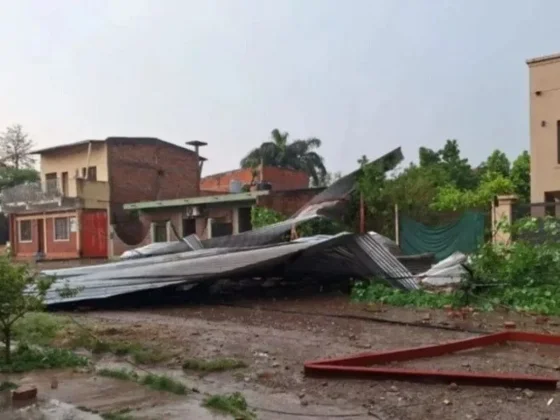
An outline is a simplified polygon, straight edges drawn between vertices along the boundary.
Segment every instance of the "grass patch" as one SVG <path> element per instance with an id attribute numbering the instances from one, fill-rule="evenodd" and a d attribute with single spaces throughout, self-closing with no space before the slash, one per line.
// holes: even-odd
<path id="1" fill-rule="evenodd" d="M 228 414 L 239 420 L 252 420 L 257 418 L 252 411 L 250 411 L 247 403 L 243 395 L 237 392 L 236 393 L 223 395 L 214 395 L 210 396 L 203 401 L 203 406 L 211 410 L 219 412 L 223 414 Z"/>
<path id="2" fill-rule="evenodd" d="M 89 362 L 87 358 L 78 355 L 66 349 L 50 348 L 37 348 L 21 344 L 16 350 L 12 352 L 12 359 L 10 364 L 5 364 L 4 354 L 0 354 L 0 372 L 23 372 L 40 369 L 65 368 L 87 366 Z"/>
<path id="3" fill-rule="evenodd" d="M 20 342 L 39 345 L 48 345 L 52 343 L 60 332 L 69 324 L 67 318 L 40 312 L 35 312 L 27 314 L 15 323 L 13 329 L 13 339 Z"/>
<path id="4" fill-rule="evenodd" d="M 154 390 L 164 391 L 172 393 L 179 395 L 183 395 L 187 393 L 187 389 L 185 385 L 179 381 L 164 375 L 149 374 L 140 379 L 140 383 L 149 387 Z"/>
<path id="5" fill-rule="evenodd" d="M 69 347 L 74 349 L 79 348 L 83 348 L 90 351 L 94 354 L 98 354 L 111 353 L 117 356 L 130 356 L 133 361 L 138 364 L 145 364 L 147 365 L 159 363 L 167 359 L 171 356 L 157 349 L 145 347 L 140 344 L 126 341 L 106 340 L 99 339 L 95 337 L 86 330 L 80 329 L 73 334 L 68 344 Z"/>
<path id="6" fill-rule="evenodd" d="M 121 380 L 134 381 L 134 382 L 138 381 L 139 377 L 137 373 L 131 370 L 123 369 L 110 369 L 107 368 L 103 369 L 97 370 L 97 374 L 101 376 L 108 377 L 115 379 Z"/>
<path id="7" fill-rule="evenodd" d="M 18 388 L 18 385 L 12 382 L 8 381 L 5 381 L 0 383 L 0 393 L 1 391 L 12 390 Z"/>
<path id="8" fill-rule="evenodd" d="M 184 370 L 188 370 L 204 372 L 218 372 L 248 367 L 246 363 L 240 360 L 228 358 L 219 358 L 217 359 L 206 360 L 204 359 L 188 359 L 184 361 L 182 366 Z"/>
<path id="9" fill-rule="evenodd" d="M 148 388 L 159 391 L 164 391 L 180 395 L 185 395 L 187 392 L 187 388 L 183 383 L 165 375 L 148 374 L 141 377 L 134 371 L 123 369 L 101 369 L 96 372 L 101 376 L 109 377 L 114 379 L 132 381 L 148 387 Z"/>
<path id="10" fill-rule="evenodd" d="M 101 417 L 105 420 L 133 420 L 133 417 L 129 414 L 130 410 L 131 409 L 124 409 L 122 410 L 101 414 Z"/>

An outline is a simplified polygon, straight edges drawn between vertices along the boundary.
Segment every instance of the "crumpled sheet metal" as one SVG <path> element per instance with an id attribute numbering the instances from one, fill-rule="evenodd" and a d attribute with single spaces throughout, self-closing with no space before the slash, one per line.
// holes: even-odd
<path id="1" fill-rule="evenodd" d="M 67 302 L 98 299 L 145 290 L 177 285 L 182 285 L 228 278 L 264 277 L 269 273 L 279 270 L 286 275 L 294 274 L 303 277 L 307 275 L 320 274 L 325 278 L 342 275 L 359 278 L 374 276 L 385 278 L 393 285 L 404 288 L 418 288 L 410 273 L 406 276 L 406 268 L 380 244 L 369 235 L 359 235 L 343 233 L 338 235 L 257 248 L 239 248 L 192 251 L 184 253 L 128 260 L 102 266 L 94 266 L 48 271 L 43 274 L 56 276 L 57 280 L 47 295 L 46 303 L 50 305 Z M 65 287 L 78 290 L 77 295 L 70 297 L 61 297 L 57 291 Z M 392 279 L 395 273 L 406 278 Z M 329 271 L 323 271 L 327 266 L 331 266 Z"/>

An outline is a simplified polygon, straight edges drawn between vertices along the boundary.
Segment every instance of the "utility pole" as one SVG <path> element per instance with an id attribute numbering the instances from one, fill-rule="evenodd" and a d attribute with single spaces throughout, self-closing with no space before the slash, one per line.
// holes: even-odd
<path id="1" fill-rule="evenodd" d="M 201 195 L 200 194 L 200 187 L 201 175 L 203 164 L 203 162 L 207 159 L 200 157 L 199 150 L 199 148 L 207 145 L 208 143 L 197 140 L 193 140 L 191 141 L 186 142 L 187 145 L 193 146 L 197 157 L 197 196 Z"/>

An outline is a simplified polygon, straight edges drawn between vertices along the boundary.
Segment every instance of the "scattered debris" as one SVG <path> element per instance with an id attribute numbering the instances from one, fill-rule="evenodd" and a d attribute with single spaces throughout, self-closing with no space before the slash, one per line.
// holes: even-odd
<path id="1" fill-rule="evenodd" d="M 549 376 L 538 376 L 514 374 L 476 372 L 444 371 L 434 370 L 430 371 L 396 367 L 392 366 L 392 362 L 442 356 L 451 353 L 505 343 L 509 341 L 534 343 L 560 346 L 560 335 L 554 335 L 514 331 L 502 332 L 435 345 L 382 352 L 360 354 L 331 360 L 322 360 L 304 363 L 305 375 L 344 375 L 352 377 L 360 376 L 381 377 L 401 380 L 422 378 L 426 380 L 435 380 L 459 383 L 459 382 L 476 383 L 483 385 L 493 385 L 516 386 L 523 385 L 543 388 L 556 389 L 557 385 L 557 379 Z M 533 395 L 531 390 L 525 390 L 525 394 L 529 399 Z"/>
<path id="2" fill-rule="evenodd" d="M 27 401 L 35 399 L 37 396 L 37 387 L 30 385 L 23 385 L 12 391 L 12 401 Z"/>
<path id="3" fill-rule="evenodd" d="M 434 265 L 427 271 L 417 276 L 418 280 L 425 286 L 440 287 L 455 285 L 461 282 L 465 275 L 466 271 L 462 264 L 467 263 L 467 256 L 460 252 L 456 252 Z"/>
<path id="4" fill-rule="evenodd" d="M 523 393 L 526 397 L 530 399 L 534 397 L 534 392 L 529 389 L 525 389 L 524 388 Z"/>

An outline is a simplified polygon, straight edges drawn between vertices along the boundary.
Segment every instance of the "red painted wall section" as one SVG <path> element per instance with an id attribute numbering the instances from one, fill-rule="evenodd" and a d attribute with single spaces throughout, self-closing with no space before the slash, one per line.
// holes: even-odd
<path id="1" fill-rule="evenodd" d="M 91 258 L 108 258 L 108 227 L 107 212 L 103 210 L 91 211 L 93 210 L 83 210 L 81 216 L 81 221 L 80 225 L 81 229 L 81 249 L 82 257 Z"/>
<path id="2" fill-rule="evenodd" d="M 79 258 L 80 256 L 78 251 L 77 234 L 76 232 L 70 232 L 69 236 L 69 240 L 59 241 L 54 241 L 54 218 L 47 218 L 46 221 L 46 249 L 47 247 L 46 256 L 47 259 L 62 259 Z M 70 217 L 72 216 L 77 217 L 77 213 L 67 213 L 64 217 Z"/>
<path id="3" fill-rule="evenodd" d="M 46 227 L 43 231 L 44 241 L 44 246 L 46 251 L 45 258 L 54 260 L 65 259 L 79 258 L 77 236 L 77 232 L 70 232 L 68 240 L 62 241 L 54 241 L 54 217 L 77 217 L 77 212 L 70 212 L 60 213 L 56 215 L 36 215 L 35 217 L 27 215 L 21 218 L 15 217 L 14 230 L 11 235 L 14 246 L 13 252 L 16 259 L 31 259 L 35 257 L 39 249 L 39 220 L 44 220 L 43 222 Z M 19 220 L 31 220 L 31 228 L 32 240 L 29 242 L 20 242 L 19 237 Z"/>

